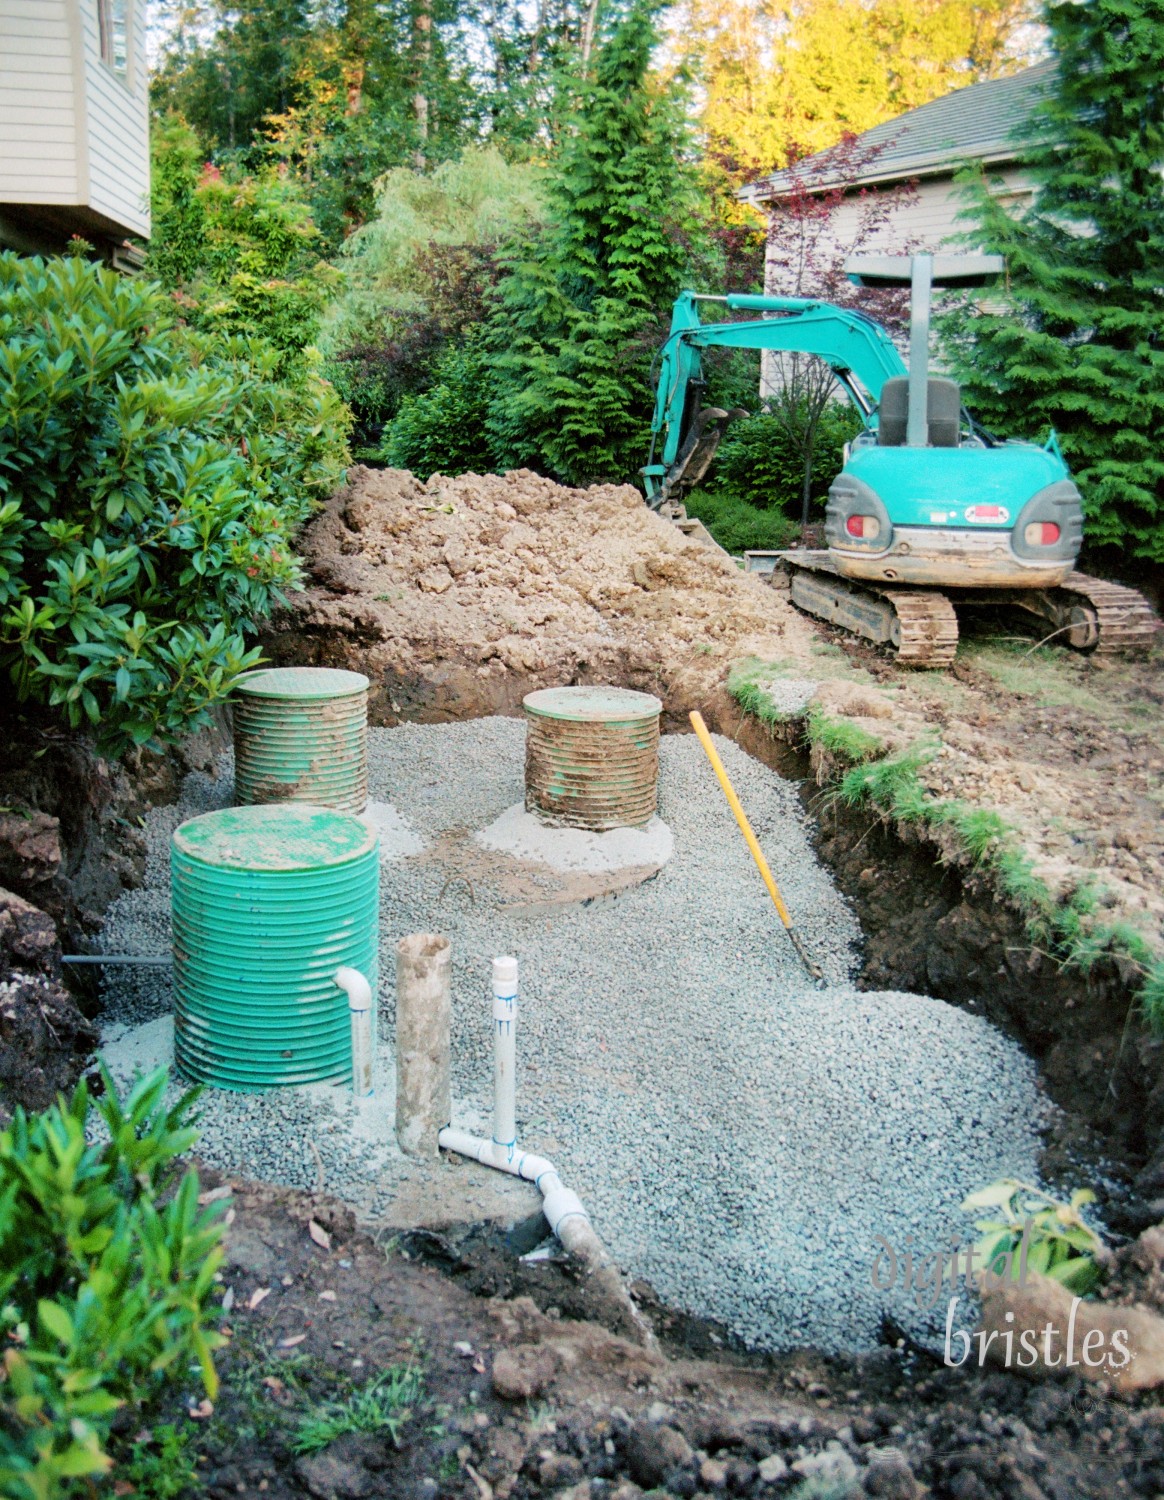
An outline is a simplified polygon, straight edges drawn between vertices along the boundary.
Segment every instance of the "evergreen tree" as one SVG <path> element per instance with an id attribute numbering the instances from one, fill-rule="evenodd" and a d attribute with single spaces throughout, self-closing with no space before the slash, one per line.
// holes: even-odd
<path id="1" fill-rule="evenodd" d="M 1058 68 L 1034 126 L 1027 158 L 1038 185 L 1032 210 L 1022 219 L 1012 218 L 978 178 L 971 191 L 980 226 L 974 242 L 1008 257 L 1008 284 L 1002 307 L 964 309 L 945 320 L 949 359 L 978 418 L 999 433 L 1032 436 L 1053 425 L 1083 493 L 1088 545 L 1164 563 L 1164 56 L 1164 0 L 1090 0 L 1050 5 L 1045 15 Z"/>
<path id="2" fill-rule="evenodd" d="M 267 115 L 289 108 L 295 94 L 295 73 L 310 26 L 310 0 L 183 0 L 158 7 L 162 17 L 171 11 L 175 29 L 162 66 L 150 85 L 154 103 L 163 110 L 181 112 L 207 143 L 229 150 L 249 147 Z"/>
<path id="3" fill-rule="evenodd" d="M 647 377 L 650 361 L 683 278 L 695 225 L 695 176 L 685 159 L 686 142 L 679 93 L 647 78 L 656 37 L 657 0 L 636 0 L 595 56 L 592 74 L 583 80 L 547 185 L 549 226 L 507 263 L 489 333 L 495 362 L 489 427 L 501 467 L 530 465 L 570 483 L 630 479 L 643 461 L 651 398 Z"/>

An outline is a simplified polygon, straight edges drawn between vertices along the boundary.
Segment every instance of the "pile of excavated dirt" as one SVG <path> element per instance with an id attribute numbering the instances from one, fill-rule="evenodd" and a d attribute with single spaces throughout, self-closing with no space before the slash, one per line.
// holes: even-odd
<path id="1" fill-rule="evenodd" d="M 516 710 L 524 694 L 539 686 L 606 680 L 663 693 L 671 707 L 677 690 L 696 704 L 740 656 L 809 647 L 812 627 L 755 577 L 744 577 L 726 555 L 684 535 L 649 510 L 631 485 L 570 490 L 528 471 L 420 482 L 404 471 L 358 468 L 307 534 L 305 550 L 313 586 L 277 621 L 267 649 L 280 660 L 357 660 L 373 680 L 372 714 L 383 721 L 401 715 L 440 719 Z"/>

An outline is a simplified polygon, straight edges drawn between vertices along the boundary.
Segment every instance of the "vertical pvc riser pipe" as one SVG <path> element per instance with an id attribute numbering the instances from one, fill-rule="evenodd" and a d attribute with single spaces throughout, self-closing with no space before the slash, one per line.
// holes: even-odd
<path id="1" fill-rule="evenodd" d="M 494 1104 L 493 1143 L 511 1159 L 516 1148 L 515 1089 L 516 1047 L 516 1029 L 518 1002 L 518 964 L 515 956 L 494 957 L 492 968 L 494 1043 Z"/>
<path id="2" fill-rule="evenodd" d="M 351 1029 L 352 1063 L 352 1089 L 356 1098 L 372 1096 L 374 1089 L 374 1046 L 372 1034 L 372 996 L 370 984 L 363 974 L 351 967 L 341 967 L 334 976 L 336 985 L 348 995 Z"/>
<path id="3" fill-rule="evenodd" d="M 594 1230 L 578 1195 L 563 1185 L 553 1162 L 519 1149 L 516 1140 L 515 1099 L 516 1028 L 518 1004 L 518 964 L 516 958 L 508 956 L 493 959 L 494 1103 L 493 1139 L 477 1137 L 449 1125 L 439 1131 L 438 1146 L 535 1184 L 542 1195 L 544 1215 L 550 1228 L 568 1252 L 578 1257 L 621 1309 L 630 1328 L 644 1346 L 653 1347 L 653 1334 L 633 1303 L 621 1277 Z"/>

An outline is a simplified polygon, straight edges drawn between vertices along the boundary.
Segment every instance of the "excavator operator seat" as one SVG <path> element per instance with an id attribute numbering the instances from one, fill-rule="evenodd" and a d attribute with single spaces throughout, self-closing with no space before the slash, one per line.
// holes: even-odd
<path id="1" fill-rule="evenodd" d="M 929 445 L 933 447 L 958 447 L 960 435 L 960 390 L 956 381 L 940 377 L 930 377 L 927 384 L 927 420 Z M 900 376 L 887 379 L 882 388 L 879 410 L 878 441 L 880 446 L 903 446 L 907 442 L 909 377 Z"/>

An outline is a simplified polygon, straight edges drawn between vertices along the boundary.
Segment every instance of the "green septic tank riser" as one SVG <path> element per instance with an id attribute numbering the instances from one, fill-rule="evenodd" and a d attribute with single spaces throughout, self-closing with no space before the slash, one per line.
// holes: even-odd
<path id="1" fill-rule="evenodd" d="M 321 1082 L 348 1083 L 352 1074 L 351 1023 L 348 998 L 334 981 L 339 967 L 357 968 L 377 990 L 379 879 L 379 837 L 356 819 L 337 810 L 299 803 L 280 803 L 224 810 L 190 820 L 175 831 L 171 847 L 175 1004 L 175 1060 L 184 1076 L 220 1088 L 251 1091 Z"/>
<path id="2" fill-rule="evenodd" d="M 367 711 L 368 679 L 361 674 L 326 668 L 294 667 L 263 669 L 242 676 L 232 695 L 234 730 L 236 800 L 241 806 L 291 800 L 332 807 L 359 815 L 367 802 Z"/>
<path id="3" fill-rule="evenodd" d="M 660 701 L 652 695 L 613 687 L 570 687 L 536 691 L 524 698 L 527 721 L 526 766 L 526 808 L 547 824 L 603 831 L 619 827 L 644 827 L 656 812 Z"/>

